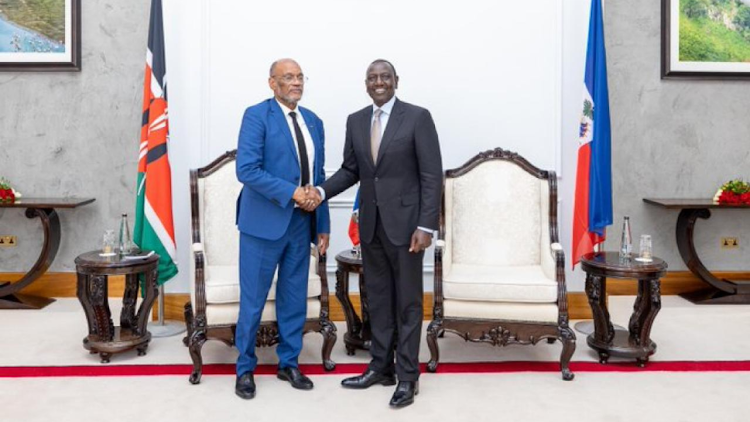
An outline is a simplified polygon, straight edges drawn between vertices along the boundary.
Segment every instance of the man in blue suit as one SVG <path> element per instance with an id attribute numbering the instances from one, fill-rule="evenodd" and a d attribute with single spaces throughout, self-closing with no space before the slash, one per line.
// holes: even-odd
<path id="1" fill-rule="evenodd" d="M 297 106 L 303 94 L 305 77 L 297 63 L 289 58 L 272 63 L 268 83 L 275 97 L 248 108 L 245 112 L 239 136 L 236 165 L 237 178 L 244 185 L 237 202 L 237 223 L 240 234 L 240 309 L 235 338 L 238 350 L 236 394 L 245 399 L 253 398 L 256 390 L 253 375 L 257 362 L 255 353 L 256 335 L 274 274 L 278 270 L 276 289 L 276 312 L 279 331 L 278 358 L 278 378 L 290 382 L 294 388 L 308 390 L 313 388 L 313 382 L 298 370 L 298 359 L 302 346 L 302 331 L 306 317 L 306 303 L 311 241 L 317 243 L 320 253 L 324 255 L 329 243 L 330 224 L 328 208 L 324 204 L 312 212 L 305 211 L 315 202 L 309 194 L 310 185 L 324 182 L 324 130 L 322 121 L 310 110 Z"/>

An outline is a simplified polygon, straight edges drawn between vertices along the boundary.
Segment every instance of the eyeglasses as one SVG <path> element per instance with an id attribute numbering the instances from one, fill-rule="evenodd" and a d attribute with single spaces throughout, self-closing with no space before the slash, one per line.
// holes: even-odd
<path id="1" fill-rule="evenodd" d="M 377 75 L 368 75 L 366 79 L 367 82 L 372 84 L 377 82 L 379 77 L 382 82 L 386 83 L 390 82 L 393 78 L 392 74 L 386 73 L 385 74 Z"/>
<path id="2" fill-rule="evenodd" d="M 277 78 L 286 83 L 291 83 L 296 80 L 303 84 L 309 80 L 309 78 L 303 74 L 294 75 L 290 74 L 283 74 L 285 75 L 278 76 L 274 76 L 274 78 Z"/>

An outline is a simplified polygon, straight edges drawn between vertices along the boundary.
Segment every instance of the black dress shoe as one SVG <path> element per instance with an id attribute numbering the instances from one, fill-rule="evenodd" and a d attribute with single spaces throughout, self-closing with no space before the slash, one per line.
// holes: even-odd
<path id="1" fill-rule="evenodd" d="M 354 389 L 366 389 L 373 385 L 378 384 L 386 386 L 395 385 L 396 383 L 395 375 L 384 375 L 369 369 L 368 369 L 361 375 L 344 379 L 341 383 L 343 387 Z"/>
<path id="2" fill-rule="evenodd" d="M 256 391 L 256 386 L 254 380 L 254 376 L 252 372 L 247 372 L 238 377 L 237 376 L 235 391 L 236 395 L 244 399 L 250 399 L 254 398 Z"/>
<path id="3" fill-rule="evenodd" d="M 312 381 L 306 376 L 297 368 L 288 367 L 286 368 L 280 368 L 277 373 L 277 378 L 282 380 L 289 381 L 292 386 L 297 389 L 306 390 L 311 390 L 314 386 Z"/>
<path id="4" fill-rule="evenodd" d="M 400 381 L 390 401 L 390 406 L 397 408 L 404 407 L 410 405 L 414 402 L 414 398 L 419 392 L 419 386 L 418 381 Z"/>

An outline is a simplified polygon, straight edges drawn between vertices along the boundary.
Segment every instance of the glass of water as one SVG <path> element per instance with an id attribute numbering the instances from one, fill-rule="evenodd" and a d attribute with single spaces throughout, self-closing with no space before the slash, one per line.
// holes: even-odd
<path id="1" fill-rule="evenodd" d="M 116 239 L 114 230 L 105 230 L 102 240 L 102 252 L 99 254 L 102 256 L 115 256 L 115 249 Z"/>
<path id="2" fill-rule="evenodd" d="M 650 262 L 653 260 L 652 249 L 652 240 L 651 235 L 646 234 L 642 234 L 640 238 L 640 248 L 639 261 L 646 262 Z"/>

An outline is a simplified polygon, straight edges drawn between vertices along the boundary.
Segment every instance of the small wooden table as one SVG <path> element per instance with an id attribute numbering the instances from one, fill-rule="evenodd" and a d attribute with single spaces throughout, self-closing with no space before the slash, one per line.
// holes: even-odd
<path id="1" fill-rule="evenodd" d="M 369 318 L 369 306 L 368 304 L 361 255 L 357 255 L 350 250 L 346 250 L 338 254 L 335 258 L 337 264 L 336 279 L 337 277 L 336 292 L 336 296 L 342 306 L 345 316 L 347 327 L 347 331 L 344 336 L 344 342 L 348 355 L 354 355 L 356 349 L 369 350 L 371 343 L 371 330 Z M 355 311 L 349 295 L 349 273 L 355 273 L 359 275 L 359 280 L 361 311 L 361 320 Z"/>
<path id="2" fill-rule="evenodd" d="M 656 345 L 650 338 L 651 327 L 661 307 L 660 278 L 666 273 L 667 265 L 663 260 L 654 257 L 652 262 L 645 263 L 634 260 L 621 260 L 617 252 L 600 252 L 585 254 L 581 260 L 581 267 L 586 273 L 586 282 L 585 289 L 593 314 L 595 331 L 587 337 L 587 344 L 599 353 L 600 363 L 605 364 L 611 356 L 635 358 L 640 367 L 644 367 L 651 355 L 655 353 Z M 622 279 L 638 279 L 638 293 L 627 331 L 614 328 L 611 322 L 606 299 L 606 281 L 607 277 Z"/>
<path id="3" fill-rule="evenodd" d="M 44 240 L 40 254 L 32 268 L 19 280 L 15 282 L 0 282 L 0 309 L 40 309 L 52 303 L 55 299 L 18 294 L 18 292 L 31 284 L 47 271 L 54 260 L 58 250 L 61 238 L 60 221 L 55 209 L 73 209 L 94 202 L 95 198 L 21 198 L 12 203 L 0 202 L 0 208 L 26 208 L 25 214 L 27 218 L 32 219 L 38 216 L 42 225 Z"/>
<path id="4" fill-rule="evenodd" d="M 743 209 L 750 210 L 750 205 L 744 204 L 715 204 L 712 199 L 661 199 L 643 198 L 644 202 L 667 209 L 680 210 L 676 225 L 676 236 L 679 253 L 688 268 L 694 275 L 707 284 L 707 288 L 679 295 L 695 304 L 750 304 L 750 281 L 720 279 L 712 274 L 701 261 L 695 249 L 693 236 L 695 224 L 698 218 L 707 219 L 711 216 L 710 209 Z"/>
<path id="5" fill-rule="evenodd" d="M 107 257 L 100 256 L 98 250 L 82 254 L 75 259 L 77 274 L 77 295 L 83 307 L 87 319 L 89 335 L 83 339 L 83 346 L 93 354 L 100 353 L 101 363 L 109 363 L 111 355 L 136 348 L 139 356 L 145 354 L 152 335 L 147 330 L 147 324 L 154 301 L 158 295 L 157 285 L 159 256 L 154 254 L 146 258 L 134 259 L 126 259 L 118 255 Z M 125 275 L 125 287 L 119 328 L 113 325 L 108 299 L 108 279 L 109 275 Z M 139 286 L 139 273 L 144 275 L 145 284 L 143 300 L 136 313 L 135 309 Z"/>

